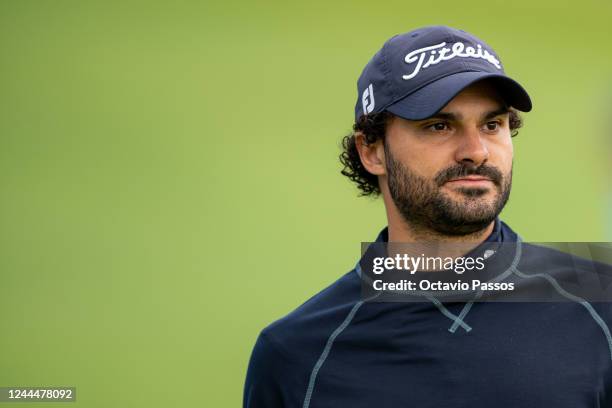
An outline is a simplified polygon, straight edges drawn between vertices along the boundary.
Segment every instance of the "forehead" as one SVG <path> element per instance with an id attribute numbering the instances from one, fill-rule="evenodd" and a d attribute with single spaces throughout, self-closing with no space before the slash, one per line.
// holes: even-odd
<path id="1" fill-rule="evenodd" d="M 465 88 L 458 94 L 446 105 L 439 112 L 448 112 L 460 110 L 487 111 L 505 106 L 504 101 L 496 87 L 488 81 L 480 81 Z"/>

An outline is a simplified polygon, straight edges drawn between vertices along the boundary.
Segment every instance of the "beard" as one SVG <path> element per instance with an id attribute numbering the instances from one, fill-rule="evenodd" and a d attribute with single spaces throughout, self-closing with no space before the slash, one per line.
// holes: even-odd
<path id="1" fill-rule="evenodd" d="M 472 234 L 485 229 L 495 220 L 509 199 L 512 179 L 512 170 L 505 176 L 495 167 L 487 165 L 476 166 L 471 163 L 461 164 L 447 168 L 437 173 L 433 180 L 426 179 L 417 175 L 393 157 L 385 140 L 386 164 L 390 194 L 395 205 L 406 222 L 416 229 L 433 231 L 439 235 L 456 236 Z M 470 175 L 479 175 L 491 179 L 495 187 L 496 195 L 492 202 L 483 197 L 489 192 L 491 188 L 463 187 L 455 189 L 462 197 L 454 198 L 440 189 L 448 180 Z"/>

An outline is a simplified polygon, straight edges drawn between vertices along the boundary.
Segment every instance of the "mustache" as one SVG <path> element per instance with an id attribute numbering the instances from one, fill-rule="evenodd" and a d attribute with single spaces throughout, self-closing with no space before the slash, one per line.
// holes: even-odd
<path id="1" fill-rule="evenodd" d="M 448 168 L 439 172 L 435 178 L 436 185 L 441 186 L 452 179 L 454 179 L 472 175 L 479 175 L 490 179 L 496 185 L 500 185 L 504 175 L 495 167 L 483 164 L 479 166 L 477 166 L 467 163 L 469 164 L 460 164 Z"/>

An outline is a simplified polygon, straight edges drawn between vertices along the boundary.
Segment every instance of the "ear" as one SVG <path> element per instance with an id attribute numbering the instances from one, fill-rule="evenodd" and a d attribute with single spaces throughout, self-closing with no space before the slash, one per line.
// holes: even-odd
<path id="1" fill-rule="evenodd" d="M 360 132 L 356 132 L 355 137 L 355 144 L 364 168 L 370 173 L 378 176 L 386 174 L 384 146 L 383 141 L 379 139 L 373 143 L 367 144 L 366 139 L 364 134 Z"/>

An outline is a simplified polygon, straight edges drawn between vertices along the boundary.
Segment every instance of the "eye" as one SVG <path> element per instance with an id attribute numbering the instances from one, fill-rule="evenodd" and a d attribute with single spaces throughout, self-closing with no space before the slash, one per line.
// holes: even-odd
<path id="1" fill-rule="evenodd" d="M 426 126 L 426 129 L 437 132 L 441 132 L 449 129 L 449 126 L 447 122 L 437 122 Z"/>
<path id="2" fill-rule="evenodd" d="M 488 131 L 497 131 L 501 125 L 499 121 L 490 121 L 485 124 L 485 129 Z"/>

